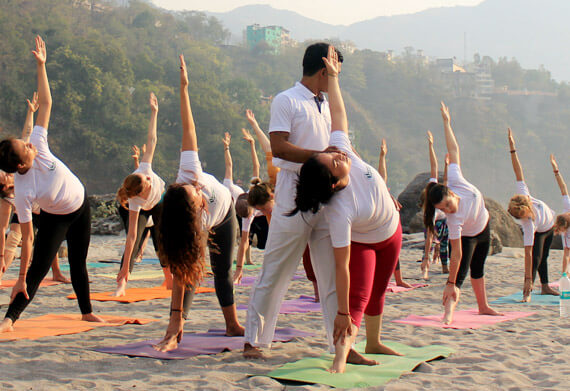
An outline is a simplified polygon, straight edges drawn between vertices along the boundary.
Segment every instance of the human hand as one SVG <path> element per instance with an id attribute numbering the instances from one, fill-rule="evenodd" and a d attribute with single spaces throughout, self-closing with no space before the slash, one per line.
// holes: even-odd
<path id="1" fill-rule="evenodd" d="M 443 292 L 443 300 L 442 300 L 444 307 L 449 299 L 455 302 L 459 300 L 460 294 L 460 289 L 454 284 L 446 284 L 446 285 Z"/>
<path id="2" fill-rule="evenodd" d="M 11 294 L 11 303 L 19 293 L 23 294 L 27 300 L 29 300 L 29 296 L 27 290 L 27 285 L 25 279 L 26 278 L 19 278 L 14 286 L 12 291 Z"/>
<path id="3" fill-rule="evenodd" d="M 152 111 L 154 112 L 158 112 L 158 102 L 157 98 L 153 92 L 150 93 L 149 103 Z"/>
<path id="4" fill-rule="evenodd" d="M 132 153 L 131 158 L 132 158 L 137 161 L 139 160 L 140 156 L 140 151 L 138 146 L 134 145 L 131 147 Z"/>
<path id="5" fill-rule="evenodd" d="M 429 145 L 433 145 L 434 140 L 431 131 L 428 130 L 427 133 L 427 137 Z"/>
<path id="6" fill-rule="evenodd" d="M 559 170 L 558 167 L 555 157 L 552 153 L 550 156 L 550 161 L 554 172 Z"/>
<path id="7" fill-rule="evenodd" d="M 380 151 L 380 155 L 382 156 L 386 156 L 387 152 L 387 145 L 385 140 L 383 137 L 381 144 Z"/>
<path id="8" fill-rule="evenodd" d="M 243 276 L 243 267 L 236 267 L 235 272 L 234 270 L 233 281 L 234 285 L 236 284 L 240 284 Z"/>
<path id="9" fill-rule="evenodd" d="M 35 40 L 36 45 L 36 49 L 32 51 L 38 65 L 44 65 L 47 59 L 47 55 L 45 43 L 42 38 L 38 35 Z"/>
<path id="10" fill-rule="evenodd" d="M 516 149 L 516 147 L 515 142 L 511 128 L 508 128 L 508 140 L 511 152 L 512 151 Z"/>
<path id="11" fill-rule="evenodd" d="M 445 105 L 443 101 L 441 102 L 441 106 L 440 108 L 443 120 L 445 124 L 449 124 L 450 122 L 450 117 L 449 108 Z"/>
<path id="12" fill-rule="evenodd" d="M 327 71 L 328 76 L 333 77 L 339 76 L 340 69 L 340 65 L 338 61 L 338 54 L 335 49 L 333 45 L 329 45 L 327 56 L 322 58 L 325 64 Z"/>
<path id="13" fill-rule="evenodd" d="M 30 111 L 33 113 L 37 111 L 39 107 L 38 99 L 38 95 L 37 92 L 34 92 L 33 95 L 32 100 L 31 102 L 28 98 L 26 101 L 27 101 L 28 109 Z"/>
<path id="14" fill-rule="evenodd" d="M 400 211 L 402 209 L 402 205 L 391 193 L 390 195 L 397 211 Z"/>
<path id="15" fill-rule="evenodd" d="M 333 152 L 344 153 L 338 147 L 334 146 L 328 146 L 324 151 L 323 149 L 322 153 L 329 153 Z"/>
<path id="16" fill-rule="evenodd" d="M 523 298 L 528 297 L 531 295 L 532 289 L 533 288 L 532 283 L 532 279 L 530 278 L 525 278 L 523 288 Z"/>
<path id="17" fill-rule="evenodd" d="M 352 326 L 351 317 L 348 315 L 343 315 L 337 314 L 334 321 L 333 342 L 336 346 L 336 344 L 339 340 L 344 345 L 346 337 L 352 335 Z"/>
<path id="18" fill-rule="evenodd" d="M 182 340 L 183 332 L 183 321 L 182 316 L 173 318 L 172 315 L 164 338 L 160 342 L 153 346 L 154 349 L 161 352 L 166 352 L 174 350 L 178 347 L 178 343 Z"/>
<path id="19" fill-rule="evenodd" d="M 243 128 L 240 130 L 242 131 L 243 139 L 249 143 L 251 144 L 255 143 L 255 141 L 253 137 L 251 135 L 247 129 Z"/>
<path id="20" fill-rule="evenodd" d="M 246 112 L 246 118 L 251 125 L 257 124 L 257 122 L 254 113 L 249 109 L 247 109 Z"/>
<path id="21" fill-rule="evenodd" d="M 188 79 L 187 68 L 183 53 L 179 56 L 180 62 L 180 80 L 181 86 L 185 87 L 188 86 Z"/>
<path id="22" fill-rule="evenodd" d="M 225 132 L 224 135 L 223 139 L 222 137 L 222 142 L 225 148 L 229 148 L 230 147 L 231 139 L 231 135 L 229 132 Z"/>
<path id="23" fill-rule="evenodd" d="M 124 279 L 126 283 L 127 280 L 128 282 L 129 273 L 129 269 L 126 263 L 120 269 L 118 274 L 117 275 L 116 281 L 119 282 Z"/>

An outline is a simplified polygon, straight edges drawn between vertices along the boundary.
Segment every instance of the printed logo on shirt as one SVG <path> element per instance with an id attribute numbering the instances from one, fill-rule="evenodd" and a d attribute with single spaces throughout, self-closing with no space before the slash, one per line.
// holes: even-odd
<path id="1" fill-rule="evenodd" d="M 365 177 L 369 180 L 372 180 L 373 176 L 372 177 L 372 173 L 369 167 L 367 167 L 367 171 L 364 173 Z"/>
<path id="2" fill-rule="evenodd" d="M 54 161 L 56 160 L 52 161 L 50 165 L 48 166 L 48 170 L 50 171 L 54 171 L 56 168 L 56 161 Z"/>
<path id="3" fill-rule="evenodd" d="M 214 190 L 207 201 L 211 204 L 216 202 L 216 195 Z"/>

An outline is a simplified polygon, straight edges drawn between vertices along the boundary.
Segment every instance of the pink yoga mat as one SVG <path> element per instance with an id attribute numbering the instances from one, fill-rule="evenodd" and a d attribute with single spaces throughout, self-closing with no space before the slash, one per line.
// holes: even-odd
<path id="1" fill-rule="evenodd" d="M 396 285 L 396 283 L 391 281 L 388 285 L 387 292 L 396 293 L 409 291 L 418 288 L 426 287 L 429 285 L 427 284 L 419 283 L 411 284 L 413 288 L 407 288 L 399 286 Z"/>
<path id="2" fill-rule="evenodd" d="M 492 325 L 498 323 L 518 319 L 536 314 L 533 312 L 504 312 L 504 316 L 479 315 L 477 309 L 467 309 L 469 310 L 456 311 L 454 315 L 453 321 L 450 325 L 446 325 L 441 322 L 443 315 L 421 316 L 415 315 L 411 315 L 403 319 L 395 320 L 393 322 L 413 325 L 422 327 L 426 326 L 433 327 L 460 329 L 477 329 L 486 325 Z"/>

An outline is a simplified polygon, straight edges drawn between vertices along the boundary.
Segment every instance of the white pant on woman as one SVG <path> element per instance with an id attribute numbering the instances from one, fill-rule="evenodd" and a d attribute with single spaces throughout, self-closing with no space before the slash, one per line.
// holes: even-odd
<path id="1" fill-rule="evenodd" d="M 335 263 L 328 225 L 322 212 L 314 215 L 309 212 L 288 217 L 284 215 L 294 209 L 294 199 L 296 192 L 297 173 L 287 170 L 281 170 L 277 177 L 275 193 L 275 203 L 272 214 L 262 269 L 252 289 L 248 308 L 245 335 L 245 341 L 254 346 L 269 347 L 273 339 L 278 315 L 284 295 L 301 259 L 308 242 L 310 247 L 311 260 L 317 281 L 321 305 L 330 349 L 333 350 L 332 335 L 338 306 L 336 292 Z"/>

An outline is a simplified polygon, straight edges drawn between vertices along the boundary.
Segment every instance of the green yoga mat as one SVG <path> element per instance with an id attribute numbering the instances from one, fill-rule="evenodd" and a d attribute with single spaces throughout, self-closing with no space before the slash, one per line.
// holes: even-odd
<path id="1" fill-rule="evenodd" d="M 341 374 L 333 374 L 326 371 L 332 366 L 333 354 L 325 354 L 318 358 L 306 358 L 293 363 L 289 363 L 271 372 L 266 376 L 277 379 L 297 381 L 307 383 L 316 383 L 339 388 L 375 387 L 383 385 L 392 379 L 397 379 L 403 374 L 411 371 L 422 363 L 436 359 L 448 357 L 454 351 L 449 347 L 438 345 L 431 345 L 418 348 L 405 345 L 400 343 L 388 341 L 384 343 L 391 348 L 405 355 L 403 356 L 379 355 L 368 354 L 364 355 L 379 362 L 378 366 L 347 365 L 345 373 Z M 356 351 L 364 352 L 365 341 L 356 344 Z"/>
<path id="2" fill-rule="evenodd" d="M 256 270 L 261 268 L 261 264 L 256 264 L 250 265 L 244 264 L 243 267 L 246 270 Z M 234 260 L 233 266 L 234 264 L 234 270 L 235 268 L 236 263 Z"/>
<path id="3" fill-rule="evenodd" d="M 164 274 L 162 270 L 143 270 L 139 271 L 135 271 L 129 275 L 129 281 L 144 280 L 157 279 L 164 278 Z M 117 279 L 117 273 L 97 273 L 96 276 L 101 277 L 113 279 Z"/>

